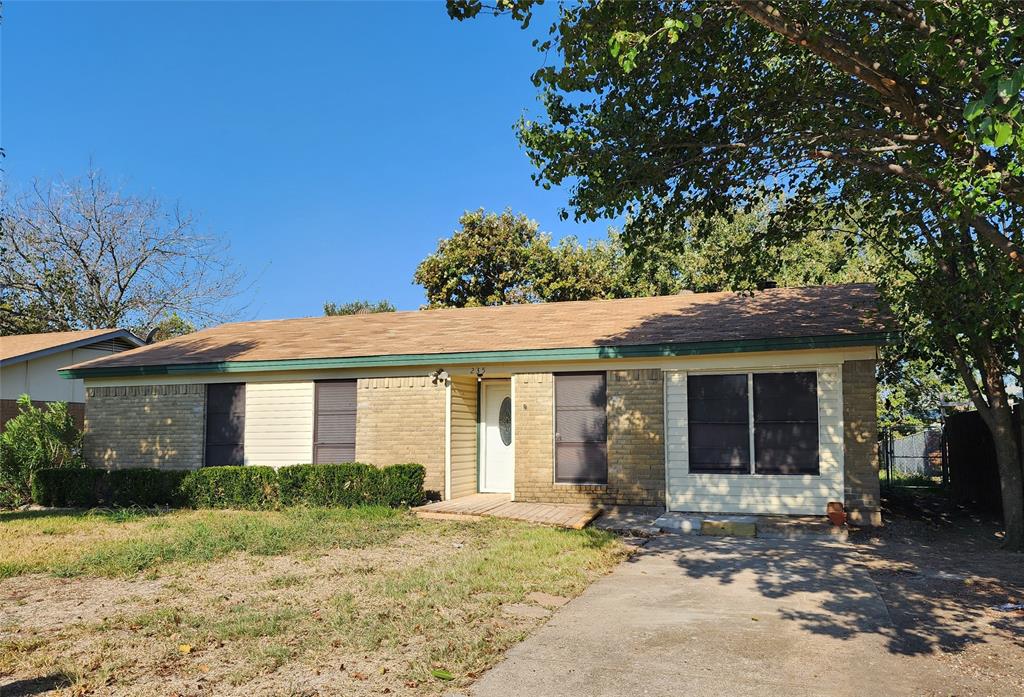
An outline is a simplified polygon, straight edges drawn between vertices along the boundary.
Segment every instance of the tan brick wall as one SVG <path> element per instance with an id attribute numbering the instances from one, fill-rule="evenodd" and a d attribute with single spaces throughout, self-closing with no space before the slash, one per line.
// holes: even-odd
<path id="1" fill-rule="evenodd" d="M 191 469 L 203 465 L 205 410 L 205 384 L 185 385 L 150 385 L 86 388 L 85 429 L 85 458 L 90 466 L 108 468 L 152 467 L 171 469 Z"/>
<path id="2" fill-rule="evenodd" d="M 665 502 L 664 399 L 664 384 L 663 373 L 660 369 L 609 371 L 607 385 L 608 407 L 608 501 L 621 504 L 663 506 Z"/>
<path id="3" fill-rule="evenodd" d="M 561 498 L 562 490 L 555 491 L 553 483 L 553 377 L 550 373 L 520 373 L 512 376 L 515 475 L 514 494 L 516 501 L 550 501 L 573 500 L 568 496 Z"/>
<path id="4" fill-rule="evenodd" d="M 515 499 L 522 501 L 555 502 L 577 502 L 664 506 L 663 379 L 661 370 L 610 371 L 607 384 L 608 406 L 608 486 L 556 484 L 554 480 L 553 428 L 554 408 L 553 376 L 548 373 L 518 374 L 514 376 L 515 418 Z"/>
<path id="5" fill-rule="evenodd" d="M 357 390 L 356 460 L 379 466 L 401 463 L 419 463 L 426 467 L 425 490 L 444 494 L 445 436 L 445 389 L 443 385 L 434 385 L 428 377 L 360 378 Z"/>
<path id="6" fill-rule="evenodd" d="M 850 521 L 860 525 L 881 525 L 879 480 L 878 474 L 877 427 L 875 362 L 871 360 L 845 361 L 842 375 L 844 436 L 845 499 Z"/>

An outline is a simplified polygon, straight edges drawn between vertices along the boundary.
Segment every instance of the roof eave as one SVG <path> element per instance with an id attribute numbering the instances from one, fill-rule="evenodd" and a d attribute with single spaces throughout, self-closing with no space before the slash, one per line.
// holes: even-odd
<path id="1" fill-rule="evenodd" d="M 818 336 L 639 345 L 446 353 L 384 355 L 341 358 L 321 358 L 216 362 L 202 363 L 101 367 L 69 367 L 58 371 L 62 377 L 73 379 L 130 376 L 218 373 L 232 373 L 351 368 L 362 368 L 422 365 L 480 363 L 535 362 L 549 360 L 590 360 L 595 359 L 673 357 L 705 354 L 875 346 L 891 342 L 899 333 L 892 331 Z"/>
<path id="2" fill-rule="evenodd" d="M 135 349 L 145 345 L 145 341 L 128 330 L 116 329 L 104 334 L 97 335 L 26 353 L 0 360 L 0 367 L 5 367 L 54 354 L 87 346 L 91 344 L 117 339 L 123 339 L 128 342 L 135 344 Z"/>

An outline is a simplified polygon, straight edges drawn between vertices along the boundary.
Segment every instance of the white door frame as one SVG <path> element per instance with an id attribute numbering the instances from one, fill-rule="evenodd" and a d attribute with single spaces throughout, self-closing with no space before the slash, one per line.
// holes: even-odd
<path id="1" fill-rule="evenodd" d="M 513 494 L 515 474 L 514 432 L 515 426 L 514 411 L 511 425 L 513 432 L 512 444 L 509 446 L 511 462 L 510 480 L 508 490 L 496 490 L 485 488 L 484 483 L 487 464 L 487 416 L 488 394 L 489 388 L 501 387 L 503 392 L 508 392 L 508 397 L 512 398 L 512 379 L 493 379 L 481 381 L 480 401 L 478 431 L 478 448 L 479 456 L 477 483 L 478 481 L 478 493 L 504 493 Z"/>

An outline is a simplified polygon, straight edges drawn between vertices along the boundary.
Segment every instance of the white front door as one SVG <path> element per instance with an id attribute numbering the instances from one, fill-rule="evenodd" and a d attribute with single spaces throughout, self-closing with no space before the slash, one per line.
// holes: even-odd
<path id="1" fill-rule="evenodd" d="M 510 381 L 496 381 L 482 383 L 482 394 L 481 454 L 480 491 L 491 493 L 511 493 L 513 488 L 514 466 L 512 439 L 512 410 Z"/>

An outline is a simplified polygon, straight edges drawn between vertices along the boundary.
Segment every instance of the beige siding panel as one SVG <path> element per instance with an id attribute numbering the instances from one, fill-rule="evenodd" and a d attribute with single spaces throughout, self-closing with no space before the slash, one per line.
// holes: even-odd
<path id="1" fill-rule="evenodd" d="M 794 514 L 824 514 L 828 501 L 844 501 L 843 471 L 844 455 L 842 409 L 842 380 L 839 365 L 817 366 L 820 470 L 819 476 L 799 475 L 780 476 L 691 474 L 688 470 L 688 423 L 686 385 L 687 371 L 667 371 L 665 378 L 668 501 L 670 510 L 733 513 Z"/>
<path id="2" fill-rule="evenodd" d="M 477 493 L 477 382 L 475 377 L 454 377 L 451 384 L 451 454 L 451 498 Z"/>
<path id="3" fill-rule="evenodd" d="M 312 381 L 292 382 L 246 383 L 245 443 L 245 464 L 277 467 L 312 462 L 314 385 Z"/>

